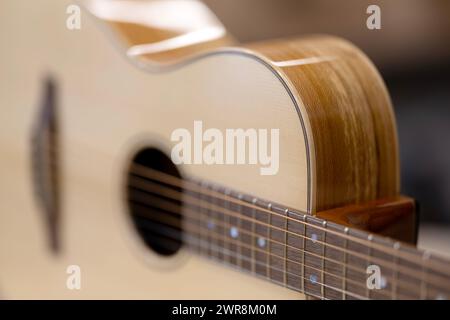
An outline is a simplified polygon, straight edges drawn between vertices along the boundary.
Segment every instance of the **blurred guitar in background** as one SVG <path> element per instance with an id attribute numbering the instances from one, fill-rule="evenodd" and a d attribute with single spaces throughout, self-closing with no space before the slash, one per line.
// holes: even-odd
<path id="1" fill-rule="evenodd" d="M 450 260 L 416 248 L 417 227 L 415 202 L 400 194 L 400 174 L 396 125 L 390 99 L 382 78 L 368 58 L 350 42 L 331 36 L 315 36 L 286 40 L 272 40 L 241 45 L 200 1 L 80 1 L 82 22 L 80 30 L 69 30 L 66 23 L 69 1 L 3 1 L 2 5 L 1 116 L 0 142 L 2 150 L 0 228 L 0 294 L 6 298 L 211 298 L 300 299 L 306 296 L 321 299 L 447 299 L 450 294 Z M 275 175 L 261 175 L 261 168 L 252 164 L 173 164 L 173 132 L 179 128 L 193 128 L 199 122 L 223 132 L 230 128 L 279 130 L 279 161 Z M 80 291 L 67 288 L 67 267 L 79 266 L 82 277 Z M 379 288 L 372 288 L 367 281 L 374 266 L 380 270 Z"/>

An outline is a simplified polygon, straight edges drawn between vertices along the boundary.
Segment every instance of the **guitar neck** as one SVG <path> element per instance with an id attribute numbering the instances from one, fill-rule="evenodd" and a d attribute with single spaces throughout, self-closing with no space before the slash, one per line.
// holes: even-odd
<path id="1" fill-rule="evenodd" d="M 450 273 L 447 267 L 449 261 L 387 237 L 378 236 L 355 228 L 345 226 L 220 186 L 195 180 L 185 180 L 181 183 L 175 178 L 165 175 L 163 182 L 159 177 L 156 182 L 141 176 L 133 178 L 128 197 L 134 205 L 142 226 L 175 239 L 180 229 L 179 237 L 185 246 L 198 254 L 296 291 L 321 299 L 444 299 L 450 297 Z M 149 209 L 179 214 L 182 218 L 178 226 L 166 220 L 153 227 L 148 226 Z"/>

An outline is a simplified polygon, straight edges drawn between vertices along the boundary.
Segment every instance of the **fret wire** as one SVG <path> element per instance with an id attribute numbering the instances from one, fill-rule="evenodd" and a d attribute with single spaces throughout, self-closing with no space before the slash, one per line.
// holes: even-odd
<path id="1" fill-rule="evenodd" d="M 396 265 L 392 266 L 392 263 L 390 263 L 382 259 L 374 259 L 374 261 L 382 261 L 379 264 L 386 266 L 391 269 L 399 268 Z M 348 250 L 347 251 L 354 256 L 359 257 L 363 256 L 363 259 L 365 259 L 364 255 L 354 251 Z M 336 248 L 339 250 L 344 250 L 331 244 L 326 245 L 332 248 Z M 402 271 L 409 274 L 411 274 L 411 271 L 409 271 L 407 267 L 406 269 L 407 271 Z M 235 216 L 237 212 L 233 212 L 229 210 L 226 210 L 232 213 L 231 214 Z M 309 225 L 316 228 L 321 229 L 311 224 L 304 223 L 306 224 L 304 225 Z M 272 226 L 269 225 L 271 228 L 283 230 L 279 228 Z M 359 242 L 354 240 L 356 239 L 351 239 L 354 241 L 358 243 Z M 401 270 L 405 270 L 402 266 Z M 414 273 L 417 271 L 413 270 L 412 271 Z M 303 237 L 299 235 L 295 235 L 301 237 Z M 319 241 L 317 242 L 321 243 L 323 242 Z M 293 221 L 297 221 L 299 220 L 295 220 Z"/>
<path id="2" fill-rule="evenodd" d="M 210 201 L 208 201 L 208 195 L 202 196 L 201 201 L 201 202 L 205 204 L 205 213 L 204 215 L 205 219 L 204 219 L 199 223 L 202 225 L 207 227 L 205 228 L 204 229 L 205 237 L 210 245 L 208 246 L 211 246 L 211 233 L 209 232 L 207 226 L 209 218 L 210 220 L 211 208 Z M 201 185 L 203 188 L 207 188 L 207 184 L 202 181 L 203 184 Z M 210 248 L 207 248 L 207 254 L 210 255 Z"/>
<path id="3" fill-rule="evenodd" d="M 267 271 L 268 277 L 271 278 L 271 266 L 270 262 L 271 250 L 271 245 L 269 241 L 268 243 L 268 252 L 266 256 L 267 263 L 269 266 L 268 270 Z M 272 240 L 271 236 L 271 232 L 272 228 L 270 227 L 271 225 L 271 219 L 272 215 L 270 213 L 268 216 L 268 223 L 269 227 L 267 229 L 267 237 L 270 242 Z M 272 204 L 270 202 L 268 205 L 268 209 L 271 211 Z"/>
<path id="4" fill-rule="evenodd" d="M 321 266 L 322 270 L 321 275 L 321 282 L 324 283 L 324 277 L 325 261 L 324 256 L 325 258 L 325 245 L 322 245 L 322 253 Z M 324 288 L 322 285 L 321 290 L 321 295 L 324 296 Z M 324 235 L 323 242 L 326 243 L 326 232 L 324 232 Z M 326 221 L 323 222 L 323 227 L 326 228 L 327 224 L 326 225 Z"/>
<path id="5" fill-rule="evenodd" d="M 423 262 L 429 259 L 429 252 L 425 250 L 422 256 L 422 266 L 421 270 L 422 274 L 421 279 L 420 294 L 420 298 L 421 300 L 425 300 L 427 297 L 427 289 L 425 265 Z"/>
<path id="6" fill-rule="evenodd" d="M 173 180 L 177 181 L 170 184 L 176 185 L 179 184 L 178 180 L 187 181 L 170 175 L 157 170 L 152 169 L 138 164 L 134 164 L 130 171 L 143 171 L 152 172 L 157 175 L 165 177 L 164 179 L 158 179 L 153 176 L 149 175 L 140 175 L 151 179 L 155 179 L 159 181 L 169 180 Z M 376 244 L 372 243 L 372 244 L 366 240 L 354 238 L 348 239 L 360 243 L 364 245 L 373 245 L 377 250 L 384 251 L 392 252 L 396 254 L 406 255 L 402 258 L 407 259 L 413 259 L 411 262 L 418 263 L 414 260 L 416 256 L 409 254 L 405 252 L 399 252 L 391 249 L 391 248 Z M 339 232 L 335 231 L 330 232 L 340 237 L 348 237 L 348 236 Z M 215 196 L 221 197 L 225 196 L 221 193 L 216 191 Z M 226 196 L 231 199 L 231 202 L 239 201 L 230 196 Z M 306 214 L 298 210 L 295 211 L 302 213 L 296 215 Z M 196 182 L 188 181 L 190 185 Z M 257 209 L 267 210 L 261 207 Z M 248 205 L 252 205 L 245 201 L 244 201 Z M 321 229 L 320 227 L 316 226 L 316 228 Z M 444 265 L 443 270 L 446 270 Z M 294 219 L 289 217 L 288 217 L 288 219 Z M 431 263 L 436 261 L 430 261 Z M 310 225 L 314 227 L 314 225 Z"/>
<path id="7" fill-rule="evenodd" d="M 228 239 L 228 235 L 227 237 L 228 231 L 231 227 L 230 220 L 230 216 L 226 214 L 224 214 L 224 220 L 226 221 L 226 225 L 224 228 L 224 239 Z M 225 191 L 225 195 L 229 196 L 230 194 L 231 193 L 229 189 L 226 189 Z M 225 206 L 228 210 L 228 206 L 231 205 L 227 202 L 225 202 Z M 229 261 L 228 261 L 231 265 L 231 257 L 229 257 Z M 228 249 L 230 249 L 229 243 L 228 245 Z"/>
<path id="8" fill-rule="evenodd" d="M 258 240 L 259 242 L 259 238 L 264 239 L 268 239 L 268 232 L 269 230 L 267 226 L 266 222 L 268 222 L 268 214 L 261 210 L 255 209 L 255 217 L 260 217 L 259 219 L 264 221 L 264 223 L 254 223 L 255 230 L 257 230 Z M 256 257 L 255 261 L 260 261 L 264 260 L 267 264 L 268 248 L 268 240 L 264 242 L 264 246 L 261 246 L 261 250 L 255 245 L 253 250 Z M 266 276 L 268 275 L 268 268 L 255 268 L 258 272 L 256 273 Z M 258 200 L 254 198 L 256 204 Z M 258 221 L 258 218 L 256 218 L 255 221 Z"/>
<path id="9" fill-rule="evenodd" d="M 199 244 L 202 240 L 202 236 L 200 232 L 198 238 Z M 203 250 L 205 249 L 199 246 L 199 250 Z M 200 225 L 201 221 L 196 222 Z M 199 201 L 199 203 L 201 203 L 201 199 L 197 201 Z M 197 191 L 197 187 L 194 191 L 194 193 L 196 189 Z"/>
<path id="10" fill-rule="evenodd" d="M 284 268 L 285 270 L 283 275 L 283 279 L 286 284 L 287 284 L 287 265 L 288 259 L 287 254 L 288 244 L 287 233 L 288 232 L 284 232 L 284 238 L 285 242 L 284 249 Z M 285 219 L 285 230 L 287 231 L 288 229 L 288 219 Z M 287 217 L 288 214 L 288 209 L 285 209 L 285 213 Z"/>
<path id="11" fill-rule="evenodd" d="M 238 218 L 237 219 L 238 230 L 243 230 L 242 223 L 242 219 Z M 241 245 L 237 245 L 237 250 L 242 257 L 242 247 Z M 242 208 L 240 204 L 238 206 L 238 211 L 242 217 Z M 242 259 L 239 259 L 238 262 L 239 267 L 242 268 L 242 263 L 243 263 Z M 242 195 L 240 194 L 239 193 L 238 198 L 241 202 L 242 200 Z M 238 237 L 240 238 L 242 237 L 241 232 L 239 232 Z"/>
<path id="12" fill-rule="evenodd" d="M 345 267 L 349 267 L 357 271 L 362 271 L 357 268 L 350 265 L 345 265 Z M 308 254 L 320 257 L 320 255 L 317 255 L 312 252 L 309 252 L 308 250 Z M 310 238 L 306 237 L 302 237 L 303 241 Z M 304 230 L 306 230 L 306 224 L 303 224 Z M 292 248 L 299 251 L 302 251 L 297 248 L 293 247 Z M 307 215 L 303 216 L 303 219 L 306 220 L 306 216 Z M 276 240 L 269 239 L 269 240 L 274 242 Z M 323 243 L 319 241 L 317 239 L 316 242 Z M 303 253 L 304 256 L 306 250 L 304 250 Z M 340 263 L 341 262 L 335 261 L 332 262 Z M 331 261 L 328 257 L 327 260 L 329 260 Z M 270 216 L 269 214 L 269 218 L 270 220 Z M 270 230 L 271 229 L 267 230 L 270 231 Z M 242 230 L 242 231 L 246 232 L 243 230 Z M 270 251 L 269 254 L 270 256 Z M 295 261 L 294 263 L 296 263 Z M 362 272 L 364 272 L 363 270 Z"/>
<path id="13" fill-rule="evenodd" d="M 219 222 L 221 225 L 221 230 L 219 230 L 221 234 L 223 243 L 224 248 L 225 247 L 227 243 L 227 227 L 225 217 L 227 216 L 222 213 L 220 213 L 221 219 Z M 224 260 L 225 262 L 225 257 Z"/>
<path id="14" fill-rule="evenodd" d="M 221 221 L 220 217 L 220 213 L 219 213 L 215 210 L 211 210 L 210 222 L 209 220 L 208 223 L 208 228 L 210 233 L 213 230 L 218 228 L 220 226 L 216 226 L 216 223 Z M 214 197 L 211 201 L 215 205 L 219 204 L 217 202 L 218 199 Z M 222 239 L 222 237 L 221 237 L 215 241 L 218 246 L 220 246 L 220 242 Z M 213 190 L 215 190 L 215 186 L 213 185 L 212 185 L 209 187 Z M 220 259 L 220 252 L 217 253 L 217 254 Z M 220 232 L 220 235 L 223 236 L 223 232 Z M 223 228 L 223 225 L 221 225 L 221 228 Z"/>
<path id="15" fill-rule="evenodd" d="M 396 300 L 397 296 L 397 287 L 398 277 L 398 273 L 397 269 L 394 269 L 393 272 L 394 272 L 392 290 L 392 299 L 395 300 Z M 400 248 L 400 244 L 399 242 L 395 242 L 393 247 L 397 250 Z M 398 258 L 395 254 L 394 256 L 394 263 L 397 267 L 398 263 Z"/>
<path id="16" fill-rule="evenodd" d="M 305 262 L 306 244 L 306 223 L 305 222 L 304 224 L 303 225 L 303 236 L 305 237 L 302 237 L 302 264 L 303 262 L 302 269 L 303 280 L 302 283 L 302 289 L 305 290 L 305 267 L 306 263 Z M 303 215 L 303 220 L 306 222 L 306 217 L 306 215 Z"/>
<path id="17" fill-rule="evenodd" d="M 198 239 L 199 245 L 202 240 L 201 234 L 199 234 Z M 196 190 L 200 188 L 195 188 L 194 193 L 195 191 Z M 199 250 L 201 250 L 200 244 L 199 246 Z M 198 224 L 200 224 L 200 221 L 198 221 Z M 183 221 L 184 223 L 184 218 Z M 200 201 L 201 203 L 201 200 Z M 184 229 L 184 226 L 183 227 Z"/>
<path id="18" fill-rule="evenodd" d="M 252 248 L 251 253 L 253 262 L 252 265 L 252 273 L 255 274 L 256 274 L 256 270 L 255 263 L 256 262 L 255 249 L 256 242 L 257 240 L 254 221 L 256 220 L 256 209 L 252 208 L 251 210 L 252 214 L 252 232 L 251 236 L 252 242 L 251 240 L 252 246 Z M 255 205 L 257 202 L 257 198 L 253 198 L 252 201 Z"/>
<path id="19" fill-rule="evenodd" d="M 234 210 L 232 210 L 233 206 L 236 203 L 226 202 L 226 209 L 227 211 L 236 212 L 236 214 L 232 215 L 230 215 L 228 219 L 229 225 L 227 229 L 228 236 L 226 237 L 231 237 L 233 227 L 234 228 L 236 228 L 237 222 L 237 220 L 240 216 L 240 214 Z M 234 240 L 234 238 L 230 243 L 230 248 L 234 248 L 237 252 L 238 251 L 238 247 Z M 239 266 L 239 259 L 238 255 L 237 255 L 233 257 L 233 261 L 232 263 L 238 266 Z M 232 197 L 231 196 L 232 194 L 232 190 L 229 190 L 228 196 Z"/>
<path id="20" fill-rule="evenodd" d="M 207 198 L 208 196 L 204 194 L 201 194 L 200 197 L 201 202 L 205 203 L 205 205 L 203 209 L 200 209 L 203 211 L 204 209 L 205 213 L 204 216 L 206 217 L 206 221 L 200 221 L 200 225 L 206 224 L 207 225 L 211 210 L 210 211 L 210 206 L 208 205 L 209 201 L 207 201 Z M 207 243 L 211 244 L 210 233 L 209 233 L 207 228 L 204 228 L 203 232 L 205 233 L 204 238 L 209 242 Z M 200 187 L 203 188 L 207 188 L 207 186 L 206 182 L 202 181 L 201 180 Z M 209 248 L 206 248 L 206 252 L 209 256 Z"/>
<path id="21" fill-rule="evenodd" d="M 344 254 L 344 262 L 343 266 L 344 270 L 343 285 L 343 300 L 346 300 L 346 294 L 345 294 L 347 287 L 347 252 L 345 249 Z M 346 250 L 348 246 L 348 242 L 347 238 L 344 238 L 344 247 Z M 345 227 L 344 231 L 347 235 L 349 232 L 349 228 L 347 227 Z"/>
<path id="22" fill-rule="evenodd" d="M 371 263 L 371 259 L 370 259 L 372 255 L 372 251 L 371 247 L 368 247 L 368 252 L 369 250 L 368 256 L 369 256 L 367 261 L 367 265 L 370 265 Z M 370 291 L 368 286 L 366 286 L 366 295 L 370 300 Z M 370 234 L 368 236 L 368 241 L 372 241 L 373 240 L 373 236 L 374 235 Z"/>
<path id="23" fill-rule="evenodd" d="M 208 238 L 208 234 L 205 228 L 202 228 L 200 235 L 201 240 L 207 242 L 207 245 L 202 248 L 201 247 L 200 253 L 205 253 L 207 256 L 208 252 L 208 248 L 209 244 Z M 202 211 L 200 213 L 201 216 L 207 216 L 207 206 L 204 206 L 198 210 Z M 204 203 L 203 198 L 204 197 L 206 197 L 206 195 L 202 193 L 203 194 L 199 194 L 199 202 Z M 201 182 L 198 189 L 196 189 L 196 193 L 200 192 L 202 187 Z M 204 221 L 201 221 L 204 219 L 199 219 L 198 223 L 200 227 Z"/>

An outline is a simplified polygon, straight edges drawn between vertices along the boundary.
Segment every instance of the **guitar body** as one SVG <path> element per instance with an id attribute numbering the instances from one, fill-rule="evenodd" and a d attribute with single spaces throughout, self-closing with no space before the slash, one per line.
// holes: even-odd
<path id="1" fill-rule="evenodd" d="M 133 225 L 126 197 L 127 171 L 135 154 L 144 147 L 156 148 L 169 156 L 174 143 L 171 139 L 172 132 L 181 127 L 193 132 L 194 121 L 202 120 L 204 129 L 248 128 L 279 129 L 279 169 L 276 175 L 261 175 L 258 165 L 181 165 L 178 170 L 182 176 L 199 178 L 293 207 L 312 215 L 319 211 L 357 202 L 392 196 L 398 194 L 398 166 L 395 127 L 390 103 L 383 84 L 373 67 L 359 51 L 342 40 L 325 37 L 316 37 L 295 42 L 278 42 L 215 50 L 180 62 L 157 72 L 141 60 L 130 60 L 113 43 L 111 30 L 96 18 L 84 15 L 81 30 L 69 31 L 63 25 L 68 1 L 39 1 L 39 5 L 17 0 L 2 2 L 1 39 L 9 44 L 1 49 L 0 141 L 2 148 L 0 219 L 0 294 L 5 298 L 165 298 L 302 299 L 304 295 L 243 274 L 183 250 L 169 257 L 159 255 L 146 246 Z M 58 153 L 61 191 L 60 249 L 56 255 L 49 247 L 48 228 L 33 193 L 31 130 L 39 107 L 45 100 L 45 78 L 53 83 L 60 128 Z M 82 275 L 81 290 L 68 290 L 66 285 L 68 265 L 80 265 Z M 291 61 L 287 68 L 279 61 Z"/>

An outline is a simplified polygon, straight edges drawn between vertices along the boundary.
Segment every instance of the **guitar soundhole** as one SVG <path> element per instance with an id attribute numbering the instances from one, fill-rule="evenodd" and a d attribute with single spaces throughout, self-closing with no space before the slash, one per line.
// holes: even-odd
<path id="1" fill-rule="evenodd" d="M 166 256 L 175 254 L 182 247 L 182 219 L 181 208 L 182 202 L 181 197 L 182 187 L 179 185 L 181 177 L 178 170 L 169 157 L 159 150 L 154 148 L 147 148 L 137 153 L 133 159 L 128 172 L 127 199 L 133 223 L 141 237 L 148 247 L 160 254 Z"/>

